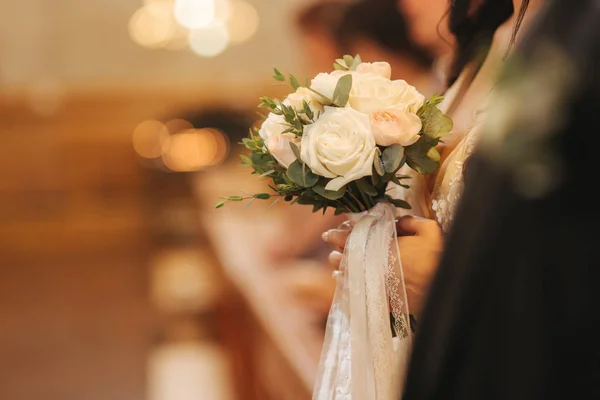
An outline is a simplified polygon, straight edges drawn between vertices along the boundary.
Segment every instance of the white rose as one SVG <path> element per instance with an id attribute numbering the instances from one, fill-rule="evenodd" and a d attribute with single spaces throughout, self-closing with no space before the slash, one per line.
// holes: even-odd
<path id="1" fill-rule="evenodd" d="M 356 70 L 359 73 L 369 73 L 381 76 L 387 79 L 391 79 L 391 67 L 389 63 L 385 62 L 376 62 L 372 63 L 364 62 L 359 64 Z"/>
<path id="2" fill-rule="evenodd" d="M 368 73 L 370 74 L 355 74 L 352 88 L 350 94 L 349 103 L 351 107 L 361 112 L 368 114 L 381 109 L 402 107 L 411 112 L 416 113 L 420 109 L 424 102 L 424 96 L 417 91 L 414 87 L 402 80 L 391 81 L 381 76 Z"/>
<path id="3" fill-rule="evenodd" d="M 421 119 L 417 115 L 402 108 L 397 108 L 393 109 L 384 109 L 373 112 L 370 116 L 371 126 L 374 137 L 377 144 L 383 146 L 390 146 L 395 144 L 399 144 L 403 146 L 409 146 L 415 143 L 419 138 L 419 133 L 422 127 Z"/>
<path id="4" fill-rule="evenodd" d="M 300 139 L 290 132 L 285 134 L 272 136 L 265 142 L 269 152 L 283 167 L 288 168 L 296 159 L 296 158 L 291 148 L 290 142 L 300 146 Z"/>
<path id="5" fill-rule="evenodd" d="M 269 138 L 280 135 L 286 130 L 289 126 L 282 115 L 278 115 L 270 113 L 267 118 L 263 123 L 258 133 L 265 142 L 269 140 Z"/>
<path id="6" fill-rule="evenodd" d="M 326 107 L 324 113 L 316 123 L 305 126 L 301 142 L 301 158 L 311 169 L 316 174 L 328 178 L 334 178 L 325 186 L 327 190 L 336 191 L 348 183 L 362 177 L 371 175 L 376 151 L 376 144 L 372 133 L 368 116 L 350 108 L 342 108 Z"/>
<path id="7" fill-rule="evenodd" d="M 311 89 L 312 89 L 326 97 L 330 100 L 332 100 L 335 89 L 339 79 L 343 76 L 349 73 L 349 72 L 337 70 L 330 73 L 319 73 L 311 82 Z M 320 96 L 318 96 L 321 103 L 325 105 L 331 105 L 327 101 Z"/>
<path id="8" fill-rule="evenodd" d="M 309 104 L 309 108 L 310 108 L 316 116 L 323 112 L 323 105 L 321 104 L 322 98 L 307 88 L 303 87 L 300 87 L 293 93 L 289 95 L 283 102 L 286 106 L 290 106 L 297 110 L 302 110 L 304 101 Z"/>

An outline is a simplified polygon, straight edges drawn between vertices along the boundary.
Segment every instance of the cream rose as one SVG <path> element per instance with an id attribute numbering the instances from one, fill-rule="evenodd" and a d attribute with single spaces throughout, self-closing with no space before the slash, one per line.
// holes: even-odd
<path id="1" fill-rule="evenodd" d="M 330 100 L 332 100 L 335 89 L 338 82 L 340 78 L 351 72 L 337 70 L 330 73 L 319 73 L 311 82 L 311 89 L 325 96 Z M 325 105 L 331 105 L 327 101 L 320 96 L 316 95 L 321 103 Z"/>
<path id="2" fill-rule="evenodd" d="M 289 143 L 293 143 L 300 147 L 300 139 L 291 133 L 284 133 L 286 134 L 272 136 L 265 142 L 269 152 L 283 167 L 288 168 L 296 159 Z"/>
<path id="3" fill-rule="evenodd" d="M 263 123 L 258 133 L 265 142 L 269 140 L 272 137 L 280 135 L 289 127 L 282 115 L 278 115 L 270 113 L 267 118 Z"/>
<path id="4" fill-rule="evenodd" d="M 402 80 L 391 81 L 379 75 L 369 73 L 367 74 L 354 74 L 354 79 L 352 88 L 350 94 L 349 103 L 351 107 L 361 112 L 368 114 L 381 109 L 394 108 L 400 107 L 405 108 L 410 112 L 415 113 L 420 109 L 424 102 L 424 96 L 417 91 L 414 87 Z"/>
<path id="5" fill-rule="evenodd" d="M 421 119 L 415 114 L 401 108 L 393 109 L 381 109 L 370 114 L 371 127 L 376 143 L 382 146 L 388 146 L 396 144 L 407 146 L 414 144 L 419 138 L 419 133 L 422 127 Z"/>
<path id="6" fill-rule="evenodd" d="M 311 169 L 315 174 L 329 178 L 334 178 L 325 186 L 327 190 L 336 191 L 348 183 L 362 177 L 371 175 L 376 151 L 376 144 L 372 133 L 368 116 L 350 108 L 343 108 L 325 107 L 325 111 L 319 120 L 313 124 L 305 126 L 301 142 L 301 158 Z"/>
<path id="7" fill-rule="evenodd" d="M 324 100 L 306 87 L 300 87 L 293 93 L 289 95 L 283 102 L 283 104 L 293 107 L 296 110 L 302 110 L 304 101 L 309 104 L 309 108 L 310 108 L 316 116 L 323 112 L 323 106 L 320 102 Z"/>
<path id="8" fill-rule="evenodd" d="M 364 62 L 359 64 L 356 70 L 359 73 L 369 73 L 381 76 L 387 79 L 391 79 L 391 67 L 389 63 L 385 62 L 376 62 L 372 63 Z"/>

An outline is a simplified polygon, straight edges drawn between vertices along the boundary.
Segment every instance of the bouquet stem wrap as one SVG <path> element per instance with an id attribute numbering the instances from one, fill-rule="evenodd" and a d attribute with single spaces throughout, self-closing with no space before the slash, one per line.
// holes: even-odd
<path id="1" fill-rule="evenodd" d="M 400 396 L 412 341 L 407 299 L 397 240 L 394 205 L 386 203 L 380 203 L 367 212 L 350 216 L 356 222 L 347 242 L 337 279 L 337 288 L 328 318 L 324 344 L 312 400 L 396 400 Z"/>

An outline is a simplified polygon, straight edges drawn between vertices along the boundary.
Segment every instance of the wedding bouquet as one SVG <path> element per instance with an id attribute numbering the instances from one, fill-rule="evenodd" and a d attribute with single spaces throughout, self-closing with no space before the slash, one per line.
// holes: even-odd
<path id="1" fill-rule="evenodd" d="M 408 305 L 395 225 L 396 207 L 411 208 L 407 202 L 389 195 L 388 186 L 392 183 L 408 188 L 406 176 L 399 173 L 404 164 L 421 174 L 433 173 L 438 167 L 440 156 L 435 146 L 452 130 L 452 121 L 437 108 L 443 97 L 435 96 L 427 99 L 404 80 L 391 80 L 391 66 L 384 62 L 365 63 L 359 57 L 345 56 L 335 61 L 333 72 L 319 74 L 304 86 L 291 74 L 288 79 L 295 91 L 282 101 L 262 96 L 259 108 L 269 110 L 260 128 L 251 130 L 250 136 L 242 142 L 250 151 L 249 156 L 242 156 L 243 164 L 250 166 L 255 174 L 272 179 L 272 193 L 259 193 L 248 196 L 230 196 L 222 199 L 217 208 L 231 201 L 278 198 L 293 203 L 312 205 L 313 211 L 334 209 L 336 214 L 346 213 L 354 225 L 346 245 L 337 278 L 337 288 L 328 318 L 324 343 L 312 400 L 390 400 L 399 398 L 402 386 L 404 371 L 410 352 L 411 336 Z M 286 82 L 286 77 L 275 68 L 274 79 Z"/>
<path id="2" fill-rule="evenodd" d="M 303 87 L 293 74 L 288 78 L 295 91 L 282 101 L 268 97 L 262 97 L 259 107 L 269 111 L 261 127 L 252 129 L 249 137 L 242 142 L 250 151 L 250 156 L 242 156 L 242 163 L 253 168 L 253 173 L 273 179 L 273 193 L 260 193 L 249 196 L 229 196 L 217 205 L 217 209 L 229 201 L 276 198 L 295 203 L 313 205 L 313 211 L 335 209 L 335 213 L 356 213 L 368 210 L 383 200 L 401 208 L 411 208 L 404 199 L 395 199 L 385 193 L 390 182 L 407 188 L 406 176 L 396 174 L 404 164 L 422 174 L 429 174 L 437 169 L 440 157 L 436 147 L 442 137 L 449 134 L 453 122 L 436 107 L 443 99 L 436 95 L 427 100 L 412 86 L 402 80 L 391 80 L 391 66 L 386 62 L 365 63 L 359 57 L 345 56 L 334 63 L 335 70 L 330 73 L 321 73 Z M 275 68 L 274 80 L 285 81 L 286 77 Z"/>

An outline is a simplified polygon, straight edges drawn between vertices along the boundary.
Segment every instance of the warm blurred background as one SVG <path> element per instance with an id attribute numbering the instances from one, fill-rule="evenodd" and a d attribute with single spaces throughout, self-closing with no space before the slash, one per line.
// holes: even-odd
<path id="1" fill-rule="evenodd" d="M 0 392 L 2 400 L 152 400 L 309 399 L 334 282 L 324 260 L 328 249 L 320 244 L 320 232 L 341 222 L 333 217 L 313 217 L 307 209 L 256 203 L 248 208 L 236 204 L 214 211 L 218 196 L 260 190 L 268 183 L 250 177 L 247 170 L 238 166 L 236 145 L 258 118 L 254 109 L 259 95 L 284 95 L 290 89 L 271 84 L 272 67 L 304 77 L 329 69 L 334 56 L 359 52 L 368 60 L 388 59 L 424 92 L 434 92 L 440 80 L 430 70 L 433 55 L 426 47 L 407 53 L 402 30 L 378 32 L 383 20 L 360 11 L 345 15 L 343 3 L 290 0 L 0 0 Z M 377 43 L 383 37 L 392 43 Z"/>

